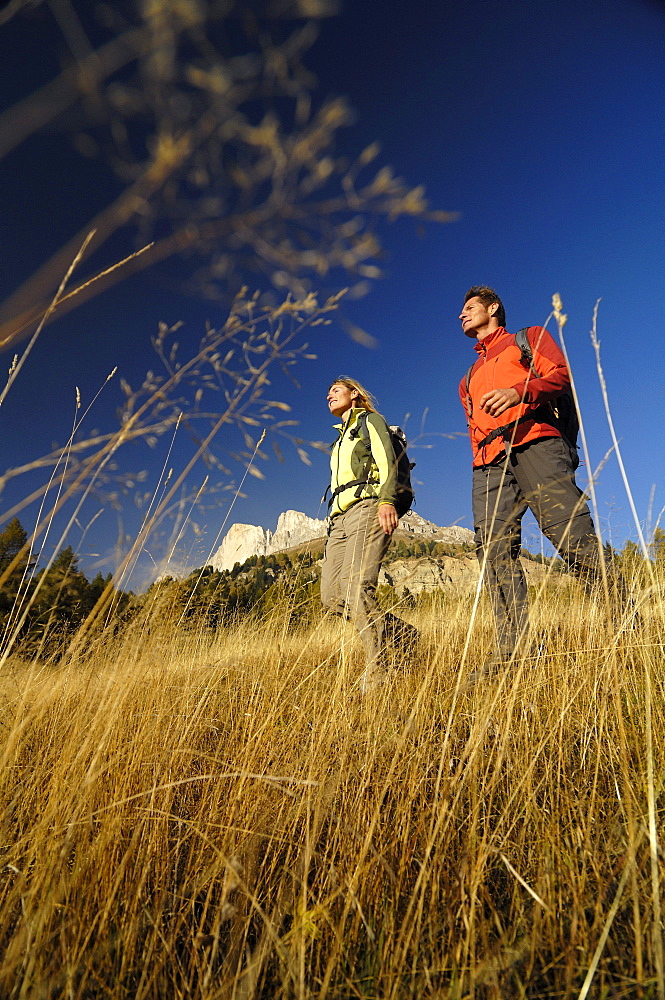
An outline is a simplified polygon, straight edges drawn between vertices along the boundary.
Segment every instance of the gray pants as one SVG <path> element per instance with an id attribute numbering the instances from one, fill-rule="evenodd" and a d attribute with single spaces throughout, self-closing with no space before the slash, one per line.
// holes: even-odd
<path id="1" fill-rule="evenodd" d="M 509 658 L 527 629 L 527 584 L 520 560 L 521 538 L 521 520 L 528 506 L 534 515 L 543 533 L 553 544 L 572 572 L 588 585 L 597 579 L 600 568 L 599 543 L 584 495 L 576 484 L 569 449 L 560 437 L 542 438 L 511 451 L 500 463 L 473 469 L 473 509 L 477 555 L 484 570 L 495 619 L 499 652 L 501 658 Z"/>
<path id="2" fill-rule="evenodd" d="M 351 620 L 359 630 L 365 652 L 367 674 L 384 668 L 383 659 L 385 621 L 376 601 L 376 588 L 381 564 L 390 543 L 390 536 L 385 534 L 378 521 L 378 500 L 368 499 L 357 503 L 332 519 L 330 532 L 326 544 L 321 580 L 321 601 L 326 608 Z"/>

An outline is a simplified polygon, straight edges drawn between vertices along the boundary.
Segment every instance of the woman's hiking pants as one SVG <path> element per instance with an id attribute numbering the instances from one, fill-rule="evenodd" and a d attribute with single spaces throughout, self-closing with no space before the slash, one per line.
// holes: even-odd
<path id="1" fill-rule="evenodd" d="M 334 613 L 347 617 L 359 630 L 365 653 L 366 665 L 363 683 L 370 682 L 385 670 L 384 640 L 385 622 L 376 600 L 376 588 L 381 564 L 392 538 L 384 532 L 378 521 L 378 503 L 376 499 L 367 499 L 356 503 L 346 511 L 333 517 L 326 545 L 321 577 L 321 600 L 324 606 Z"/>

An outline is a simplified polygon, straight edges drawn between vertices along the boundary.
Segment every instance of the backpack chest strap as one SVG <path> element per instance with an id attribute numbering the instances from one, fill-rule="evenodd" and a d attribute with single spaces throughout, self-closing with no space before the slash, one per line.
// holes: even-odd
<path id="1" fill-rule="evenodd" d="M 366 478 L 362 479 L 357 479 L 338 486 L 332 492 L 328 501 L 329 510 L 334 501 L 340 494 L 353 487 L 357 487 L 355 495 L 356 499 L 361 499 L 363 487 L 371 483 L 376 483 L 376 480 L 371 478 Z M 328 491 L 321 500 L 325 500 Z"/>

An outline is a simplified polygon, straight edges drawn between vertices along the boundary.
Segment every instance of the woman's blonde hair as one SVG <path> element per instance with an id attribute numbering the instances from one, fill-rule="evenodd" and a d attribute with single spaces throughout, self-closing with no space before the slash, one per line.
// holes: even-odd
<path id="1" fill-rule="evenodd" d="M 357 392 L 357 398 L 354 405 L 370 412 L 378 412 L 377 405 L 375 397 L 356 380 L 347 376 L 343 376 L 334 379 L 329 388 L 337 384 L 342 384 L 348 389 Z"/>

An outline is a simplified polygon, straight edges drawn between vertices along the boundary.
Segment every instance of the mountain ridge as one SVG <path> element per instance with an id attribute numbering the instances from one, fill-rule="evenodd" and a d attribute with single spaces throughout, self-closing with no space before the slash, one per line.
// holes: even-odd
<path id="1" fill-rule="evenodd" d="M 238 563 L 242 565 L 251 556 L 269 555 L 284 551 L 310 541 L 324 538 L 327 532 L 327 520 L 311 518 L 299 511 L 287 510 L 279 515 L 275 532 L 260 526 L 236 523 L 229 528 L 219 547 L 209 561 L 212 568 L 219 571 L 230 570 Z M 458 525 L 443 527 L 425 519 L 412 510 L 401 519 L 395 538 L 409 538 L 420 537 L 452 544 L 473 544 L 473 532 Z"/>

